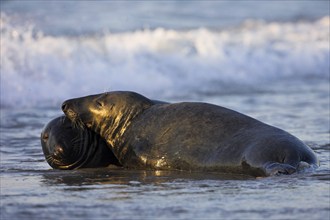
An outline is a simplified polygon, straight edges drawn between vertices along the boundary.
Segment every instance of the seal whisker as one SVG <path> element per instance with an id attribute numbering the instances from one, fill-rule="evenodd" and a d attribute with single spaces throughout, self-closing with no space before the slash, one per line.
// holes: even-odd
<path id="1" fill-rule="evenodd" d="M 47 155 L 46 158 L 47 161 L 51 161 L 52 160 L 52 156 L 51 155 Z"/>
<path id="2" fill-rule="evenodd" d="M 79 129 L 85 129 L 86 127 L 84 123 L 78 118 L 76 118 L 76 119 L 72 121 L 73 125 L 74 128 Z"/>
<path id="3" fill-rule="evenodd" d="M 65 117 L 63 117 L 60 119 L 60 123 L 63 124 L 65 123 Z"/>
<path id="4" fill-rule="evenodd" d="M 83 138 L 79 135 L 77 135 L 77 136 L 73 138 L 71 142 L 73 143 L 71 144 L 74 144 L 80 142 L 82 139 Z"/>
<path id="5" fill-rule="evenodd" d="M 47 161 L 50 165 L 51 166 L 55 165 L 54 164 L 54 159 L 52 157 L 48 157 L 47 160 Z"/>

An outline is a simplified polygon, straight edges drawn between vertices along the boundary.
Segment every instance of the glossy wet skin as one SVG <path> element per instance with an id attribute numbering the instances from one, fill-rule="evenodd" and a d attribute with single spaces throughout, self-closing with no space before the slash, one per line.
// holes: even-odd
<path id="1" fill-rule="evenodd" d="M 62 109 L 69 119 L 78 125 L 86 126 L 98 133 L 105 139 L 115 155 L 124 166 L 132 168 L 169 169 L 194 170 L 206 170 L 222 172 L 234 172 L 260 176 L 283 174 L 290 174 L 299 170 L 301 162 L 305 165 L 317 165 L 318 161 L 312 150 L 297 138 L 282 130 L 265 124 L 257 120 L 226 108 L 205 103 L 178 103 L 157 105 L 153 101 L 133 92 L 111 92 L 102 94 L 78 98 L 66 101 L 62 104 Z"/>
<path id="2" fill-rule="evenodd" d="M 71 121 L 65 116 L 61 116 L 50 121 L 44 128 L 41 134 L 41 144 L 46 160 L 51 167 L 55 169 L 72 169 L 83 168 L 104 167 L 111 164 L 120 165 L 103 139 L 93 132 L 85 128 L 73 126 Z"/>
<path id="3" fill-rule="evenodd" d="M 78 107 L 87 111 L 78 111 L 75 109 L 70 108 L 63 102 L 62 108 L 68 118 L 79 126 L 86 126 L 107 139 L 112 139 L 123 134 L 126 128 L 130 123 L 132 119 L 144 110 L 155 104 L 166 103 L 159 101 L 152 101 L 136 93 L 130 93 L 114 92 L 110 93 L 106 93 L 84 97 L 84 101 L 77 103 L 73 100 L 69 101 L 80 106 Z M 139 99 L 138 102 L 135 100 Z"/>

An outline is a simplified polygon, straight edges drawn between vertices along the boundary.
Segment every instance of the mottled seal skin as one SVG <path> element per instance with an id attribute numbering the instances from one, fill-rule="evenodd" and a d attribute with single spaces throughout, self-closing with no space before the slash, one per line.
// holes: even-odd
<path id="1" fill-rule="evenodd" d="M 50 121 L 43 129 L 41 135 L 41 144 L 46 160 L 51 167 L 55 169 L 69 169 L 86 168 L 105 167 L 111 164 L 120 165 L 118 161 L 104 140 L 96 133 L 86 128 L 77 127 L 73 126 L 72 122 L 65 116 L 61 116 Z"/>
<path id="2" fill-rule="evenodd" d="M 122 165 L 129 168 L 146 168 L 166 170 L 176 169 L 181 170 L 197 170 L 247 174 L 255 176 L 264 176 L 294 173 L 302 167 L 311 166 L 317 166 L 318 160 L 314 152 L 299 139 L 284 131 L 232 110 L 211 104 L 187 102 L 179 103 L 156 103 L 141 95 L 133 92 L 118 91 L 89 96 L 68 100 L 63 103 L 62 109 L 66 116 L 76 124 L 82 127 L 86 126 L 102 136 L 107 142 L 112 151 Z"/>

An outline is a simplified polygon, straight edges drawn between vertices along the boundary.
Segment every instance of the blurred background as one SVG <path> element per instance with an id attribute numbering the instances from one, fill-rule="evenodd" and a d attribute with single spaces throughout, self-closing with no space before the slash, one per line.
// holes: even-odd
<path id="1" fill-rule="evenodd" d="M 202 100 L 206 97 L 217 95 L 263 92 L 270 90 L 271 85 L 275 84 L 275 90 L 282 90 L 277 85 L 289 81 L 293 84 L 318 80 L 329 81 L 329 1 L 323 1 L 143 1 L 132 2 L 128 1 L 30 1 L 1 1 L 1 107 L 15 107 L 48 105 L 56 106 L 65 99 L 113 90 L 134 90 L 152 98 L 171 100 Z"/>

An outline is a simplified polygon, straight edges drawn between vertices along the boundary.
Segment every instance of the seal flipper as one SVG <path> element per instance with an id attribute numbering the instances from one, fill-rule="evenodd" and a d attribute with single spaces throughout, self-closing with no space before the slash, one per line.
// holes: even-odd
<path id="1" fill-rule="evenodd" d="M 275 162 L 269 162 L 264 165 L 264 168 L 267 176 L 281 175 L 284 174 L 286 175 L 291 174 L 297 171 L 298 170 L 294 167 L 288 164 L 281 163 Z"/>

